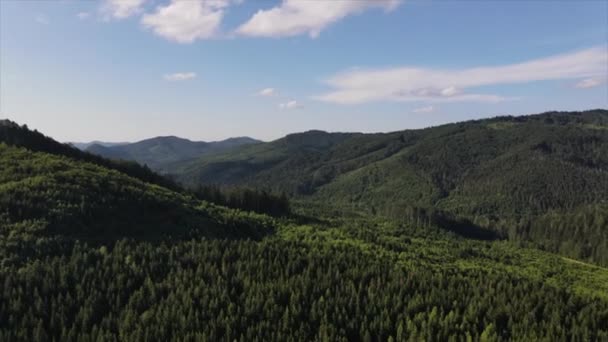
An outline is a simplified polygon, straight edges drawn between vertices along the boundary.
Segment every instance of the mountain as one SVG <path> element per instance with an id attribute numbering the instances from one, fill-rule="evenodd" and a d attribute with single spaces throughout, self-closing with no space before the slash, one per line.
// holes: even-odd
<path id="1" fill-rule="evenodd" d="M 124 145 L 129 144 L 129 142 L 108 142 L 96 141 L 93 141 L 89 142 L 68 142 L 68 144 L 73 146 L 83 151 L 89 148 L 90 146 L 95 145 L 100 145 L 104 147 L 108 147 Z"/>
<path id="2" fill-rule="evenodd" d="M 166 166 L 173 163 L 193 159 L 215 153 L 222 152 L 240 146 L 260 143 L 260 141 L 247 137 L 230 138 L 222 141 L 212 142 L 198 142 L 173 136 L 151 138 L 133 143 L 110 146 L 102 144 L 93 144 L 87 147 L 86 151 L 108 158 L 115 159 L 132 160 L 158 171 L 164 171 Z"/>
<path id="3" fill-rule="evenodd" d="M 191 161 L 174 164 L 170 172 L 182 183 L 192 187 L 200 183 L 263 188 L 277 192 L 283 191 L 310 203 L 323 203 L 325 207 L 343 211 L 373 213 L 401 221 L 406 216 L 424 216 L 426 220 L 439 220 L 438 215 L 449 217 L 450 226 L 459 221 L 470 227 L 489 228 L 505 238 L 533 243 L 538 247 L 597 263 L 608 264 L 608 139 L 608 110 L 594 110 L 583 112 L 552 112 L 535 115 L 515 117 L 508 116 L 450 124 L 424 129 L 375 134 L 310 132 L 290 135 L 276 141 L 247 146 Z"/>
<path id="4" fill-rule="evenodd" d="M 173 163 L 167 171 L 178 177 L 184 184 L 193 185 L 204 183 L 232 185 L 243 184 L 268 188 L 275 191 L 296 194 L 306 193 L 302 179 L 309 177 L 311 172 L 307 168 L 309 164 L 315 163 L 319 164 L 324 162 L 320 157 L 339 144 L 361 135 L 356 133 L 331 133 L 315 130 L 302 133 L 291 134 L 281 139 L 268 143 L 262 143 L 242 147 L 195 160 Z"/>

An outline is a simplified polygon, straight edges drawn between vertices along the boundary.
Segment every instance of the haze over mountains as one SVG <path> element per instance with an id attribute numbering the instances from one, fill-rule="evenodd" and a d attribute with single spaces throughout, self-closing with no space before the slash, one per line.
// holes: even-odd
<path id="1" fill-rule="evenodd" d="M 105 147 L 109 147 L 121 145 L 129 144 L 129 142 L 110 142 L 96 141 L 93 141 L 89 142 L 69 142 L 67 143 L 81 150 L 85 150 L 89 147 L 93 145 L 100 145 Z"/>
<path id="2" fill-rule="evenodd" d="M 228 150 L 239 146 L 259 143 L 260 141 L 247 137 L 236 137 L 214 142 L 194 141 L 173 136 L 151 138 L 133 143 L 91 143 L 83 150 L 105 157 L 113 159 L 133 160 L 146 165 L 155 170 L 162 172 L 170 164 Z"/>

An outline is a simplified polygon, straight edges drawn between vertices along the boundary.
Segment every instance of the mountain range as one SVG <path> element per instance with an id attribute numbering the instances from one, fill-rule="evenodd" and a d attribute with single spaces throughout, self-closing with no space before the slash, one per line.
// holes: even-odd
<path id="1" fill-rule="evenodd" d="M 608 112 L 603 109 L 583 112 L 551 112 L 535 115 L 514 117 L 508 116 L 457 123 L 422 129 L 373 134 L 314 131 L 293 134 L 271 142 L 246 145 L 191 159 L 165 163 L 163 168 L 174 180 L 191 188 L 201 185 L 243 186 L 288 194 L 312 206 L 323 202 L 323 210 L 371 214 L 397 219 L 423 212 L 427 215 L 449 216 L 448 226 L 454 229 L 462 221 L 468 234 L 476 227 L 489 230 L 501 237 L 533 244 L 538 247 L 589 261 L 608 264 L 608 230 L 604 227 L 608 217 Z"/>
<path id="2" fill-rule="evenodd" d="M 225 151 L 237 147 L 247 145 L 260 143 L 260 141 L 249 137 L 237 137 L 215 142 L 193 141 L 186 139 L 173 136 L 165 136 L 148 139 L 133 143 L 102 143 L 94 142 L 89 144 L 84 150 L 88 152 L 112 159 L 116 159 L 131 160 L 146 165 L 155 170 L 161 172 L 165 172 L 167 166 L 171 164 Z"/>
<path id="3" fill-rule="evenodd" d="M 81 150 L 85 150 L 89 147 L 93 145 L 100 145 L 106 147 L 118 146 L 123 145 L 129 144 L 129 142 L 108 142 L 100 141 L 94 140 L 96 141 L 86 142 L 68 142 L 67 144 L 71 145 Z"/>
<path id="4" fill-rule="evenodd" d="M 190 188 L 205 185 L 217 185 L 221 187 L 250 187 L 276 193 L 285 193 L 312 206 L 323 203 L 322 210 L 376 215 L 399 220 L 407 216 L 424 214 L 426 220 L 442 221 L 452 229 L 462 226 L 464 234 L 486 236 L 491 232 L 499 237 L 533 244 L 537 247 L 608 266 L 608 229 L 603 228 L 608 218 L 608 110 L 593 110 L 583 112 L 552 112 L 518 117 L 508 116 L 443 125 L 431 128 L 372 134 L 354 133 L 330 133 L 317 130 L 292 134 L 272 142 L 261 142 L 245 138 L 217 143 L 197 143 L 173 137 L 155 138 L 134 144 L 105 148 L 93 146 L 88 150 L 108 157 L 135 160 L 171 176 L 173 180 Z"/>

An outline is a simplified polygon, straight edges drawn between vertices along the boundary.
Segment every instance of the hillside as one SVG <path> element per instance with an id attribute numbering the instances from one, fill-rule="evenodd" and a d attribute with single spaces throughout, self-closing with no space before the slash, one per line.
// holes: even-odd
<path id="1" fill-rule="evenodd" d="M 307 216 L 275 218 L 202 202 L 187 193 L 162 187 L 102 165 L 110 162 L 96 156 L 97 163 L 86 161 L 88 154 L 74 154 L 46 138 L 44 146 L 57 148 L 59 153 L 36 151 L 14 142 L 28 140 L 13 133 L 10 145 L 0 141 L 0 314 L 0 340 L 14 341 L 149 340 L 277 340 L 382 341 L 467 339 L 485 341 L 518 340 L 603 340 L 608 338 L 608 270 L 541 251 L 519 247 L 508 242 L 468 239 L 445 230 L 418 210 L 399 222 L 375 216 L 327 215 L 324 202 L 309 202 Z M 282 147 L 287 155 L 295 153 L 290 144 L 295 142 L 311 155 L 363 135 L 314 133 L 289 136 Z M 21 126 L 22 136 L 40 137 Z M 255 197 L 255 192 L 245 191 L 240 199 Z M 246 149 L 261 149 L 267 144 L 259 144 Z"/>
<path id="2" fill-rule="evenodd" d="M 608 166 L 605 141 L 608 122 L 608 111 L 597 110 L 579 113 L 548 113 L 537 115 L 517 117 L 504 117 L 451 124 L 425 129 L 376 134 L 346 133 L 332 133 L 313 131 L 289 135 L 276 141 L 241 148 L 192 161 L 174 164 L 175 173 L 186 183 L 193 184 L 200 182 L 233 184 L 246 183 L 282 190 L 298 195 L 316 192 L 342 176 L 376 164 L 395 161 L 401 172 L 417 169 L 422 177 L 427 177 L 437 194 L 429 196 L 427 203 L 433 203 L 453 192 L 472 169 L 495 173 L 490 167 L 511 164 L 509 158 L 519 157 L 526 160 L 542 157 L 592 169 L 605 170 Z M 269 179 L 284 172 L 292 176 L 298 175 L 294 169 L 304 169 L 295 180 L 280 178 L 278 182 Z M 227 176 L 235 168 L 243 173 Z"/>
<path id="3" fill-rule="evenodd" d="M 239 184 L 245 184 L 260 187 L 264 187 L 277 192 L 286 192 L 292 194 L 307 193 L 309 189 L 306 180 L 311 177 L 312 168 L 320 168 L 325 161 L 321 157 L 329 152 L 337 145 L 359 135 L 348 133 L 329 133 L 321 131 L 308 131 L 310 132 L 291 134 L 281 139 L 272 142 L 246 146 L 223 153 L 205 157 L 195 160 L 172 164 L 168 171 L 185 184 L 190 185 L 205 183 L 234 185 Z"/>
<path id="4" fill-rule="evenodd" d="M 138 237 L 146 239 L 171 238 L 182 238 L 187 236 L 228 237 L 243 237 L 256 238 L 272 231 L 271 219 L 260 215 L 249 214 L 199 201 L 188 194 L 161 186 L 164 179 L 148 170 L 134 168 L 121 173 L 123 166 L 73 149 L 22 127 L 11 124 L 10 135 L 5 123 L 0 140 L 0 222 L 2 237 L 18 240 L 24 236 L 62 236 L 94 241 L 109 241 L 123 237 Z M 150 180 L 163 180 L 154 184 Z M 137 173 L 144 170 L 142 177 Z M 40 151 L 32 151 L 31 146 Z"/>
<path id="5" fill-rule="evenodd" d="M 86 151 L 94 154 L 113 159 L 132 160 L 158 171 L 164 171 L 167 165 L 172 163 L 194 159 L 211 154 L 226 151 L 241 146 L 259 143 L 259 141 L 248 137 L 229 138 L 225 140 L 214 142 L 199 142 L 172 136 L 167 136 L 148 139 L 134 143 L 122 144 L 111 146 L 99 144 L 93 144 L 87 147 Z"/>
<path id="6" fill-rule="evenodd" d="M 69 158 L 78 161 L 86 162 L 90 163 L 121 172 L 127 175 L 145 182 L 154 184 L 177 190 L 180 188 L 175 183 L 151 171 L 148 167 L 139 165 L 136 162 L 120 160 L 111 160 L 89 153 L 80 150 L 68 144 L 62 144 L 50 138 L 35 130 L 31 130 L 25 125 L 21 126 L 14 122 L 5 119 L 0 121 L 0 142 L 10 146 L 16 146 L 24 148 L 34 152 L 41 152 Z"/>
<path id="7" fill-rule="evenodd" d="M 608 213 L 605 208 L 608 198 L 608 110 L 595 110 L 584 112 L 555 112 L 519 117 L 502 117 L 451 124 L 419 130 L 411 130 L 381 134 L 350 134 L 313 131 L 289 136 L 272 142 L 247 147 L 174 166 L 172 172 L 181 183 L 192 186 L 201 183 L 251 186 L 290 193 L 308 202 L 323 203 L 339 210 L 372 213 L 399 220 L 419 209 L 441 211 L 452 217 L 467 220 L 471 225 L 492 229 L 502 236 L 516 240 L 533 242 L 536 246 L 600 264 L 608 265 Z M 565 219 L 574 215 L 585 219 Z M 564 219 L 571 225 L 564 227 Z"/>

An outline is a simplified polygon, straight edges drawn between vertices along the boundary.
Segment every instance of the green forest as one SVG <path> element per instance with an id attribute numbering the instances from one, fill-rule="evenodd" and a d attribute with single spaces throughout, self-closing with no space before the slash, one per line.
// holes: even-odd
<path id="1" fill-rule="evenodd" d="M 6 120 L 0 122 L 0 341 L 583 341 L 608 341 L 608 110 L 554 112 L 518 117 L 500 117 L 383 134 L 304 132 L 266 143 L 248 143 L 185 161 L 162 165 L 165 175 L 131 161 L 108 159 L 58 142 L 23 125 Z"/>
<path id="2" fill-rule="evenodd" d="M 422 129 L 379 134 L 308 132 L 293 134 L 272 142 L 245 146 L 219 154 L 177 164 L 172 167 L 173 178 L 186 185 L 215 184 L 230 186 L 247 186 L 279 193 L 285 192 L 308 206 L 317 206 L 335 213 L 373 215 L 381 218 L 407 221 L 420 215 L 441 215 L 448 218 L 446 228 L 454 228 L 454 222 L 465 222 L 466 229 L 481 228 L 493 231 L 499 237 L 608 267 L 608 210 L 608 110 L 592 110 L 583 112 L 551 112 L 535 115 L 514 117 L 508 116 L 463 122 Z"/>

